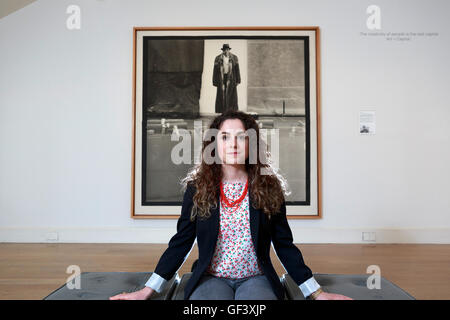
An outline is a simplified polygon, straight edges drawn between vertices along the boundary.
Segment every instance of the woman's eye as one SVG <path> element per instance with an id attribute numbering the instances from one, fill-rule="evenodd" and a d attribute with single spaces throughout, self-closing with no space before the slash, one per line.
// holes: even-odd
<path id="1" fill-rule="evenodd" d="M 226 141 L 228 137 L 225 135 L 223 135 L 222 138 L 222 140 Z"/>
<path id="2" fill-rule="evenodd" d="M 245 140 L 245 136 L 243 135 L 242 135 L 237 138 L 241 141 L 244 141 Z"/>

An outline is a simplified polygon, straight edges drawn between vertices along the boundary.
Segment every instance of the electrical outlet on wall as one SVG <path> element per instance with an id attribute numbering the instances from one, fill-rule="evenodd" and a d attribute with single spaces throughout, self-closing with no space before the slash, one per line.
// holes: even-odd
<path id="1" fill-rule="evenodd" d="M 362 240 L 364 241 L 371 242 L 375 242 L 376 240 L 376 233 L 374 232 L 362 232 Z"/>
<path id="2" fill-rule="evenodd" d="M 46 236 L 46 240 L 49 241 L 57 241 L 58 239 L 58 233 L 56 232 L 50 232 L 52 233 L 47 233 Z"/>

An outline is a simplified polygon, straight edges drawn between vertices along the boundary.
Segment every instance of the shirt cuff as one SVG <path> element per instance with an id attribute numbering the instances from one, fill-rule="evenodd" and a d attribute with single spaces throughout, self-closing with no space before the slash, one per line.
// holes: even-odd
<path id="1" fill-rule="evenodd" d="M 320 288 L 320 286 L 314 278 L 315 277 L 311 277 L 311 278 L 302 283 L 299 287 L 302 292 L 304 297 L 306 298 L 307 297 Z"/>
<path id="2" fill-rule="evenodd" d="M 145 286 L 149 287 L 159 293 L 163 290 L 167 282 L 168 281 L 157 274 L 156 273 L 152 273 L 151 277 L 149 279 L 145 284 Z"/>

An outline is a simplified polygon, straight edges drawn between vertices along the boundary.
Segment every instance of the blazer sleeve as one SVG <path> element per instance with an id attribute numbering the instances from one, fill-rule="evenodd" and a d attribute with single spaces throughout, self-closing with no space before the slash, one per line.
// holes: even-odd
<path id="1" fill-rule="evenodd" d="M 180 216 L 177 223 L 177 232 L 171 239 L 169 242 L 168 247 L 162 255 L 156 267 L 154 272 L 166 280 L 170 280 L 181 266 L 192 248 L 196 235 L 196 220 L 192 221 L 190 219 L 191 209 L 193 205 L 193 197 L 195 192 L 195 188 L 189 184 L 184 194 Z"/>
<path id="2" fill-rule="evenodd" d="M 305 265 L 301 251 L 294 245 L 292 233 L 286 216 L 286 209 L 285 200 L 283 203 L 278 214 L 272 216 L 270 225 L 272 242 L 274 246 L 277 255 L 286 270 L 296 283 L 298 285 L 302 284 L 313 276 L 312 271 Z"/>

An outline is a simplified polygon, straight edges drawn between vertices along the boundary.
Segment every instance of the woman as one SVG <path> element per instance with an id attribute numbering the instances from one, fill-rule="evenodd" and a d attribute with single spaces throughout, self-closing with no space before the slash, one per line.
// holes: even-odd
<path id="1" fill-rule="evenodd" d="M 284 196 L 287 192 L 286 181 L 271 167 L 269 154 L 258 150 L 266 150 L 263 140 L 259 140 L 259 128 L 252 116 L 239 111 L 227 111 L 213 120 L 207 133 L 211 138 L 203 142 L 201 163 L 193 168 L 183 181 L 185 189 L 180 218 L 177 223 L 177 232 L 171 239 L 168 247 L 161 257 L 154 272 L 143 289 L 135 292 L 116 295 L 110 300 L 148 299 L 154 291 L 161 292 L 168 279 L 172 278 L 189 253 L 196 238 L 199 250 L 198 262 L 185 288 L 185 299 L 218 299 L 222 300 L 245 299 L 257 300 L 274 299 L 284 299 L 284 289 L 272 265 L 270 258 L 270 245 L 273 241 L 275 250 L 285 269 L 299 286 L 305 297 L 322 300 L 337 299 L 351 299 L 341 295 L 323 292 L 314 278 L 310 269 L 305 265 L 300 250 L 294 245 L 291 231 L 287 220 Z"/>

